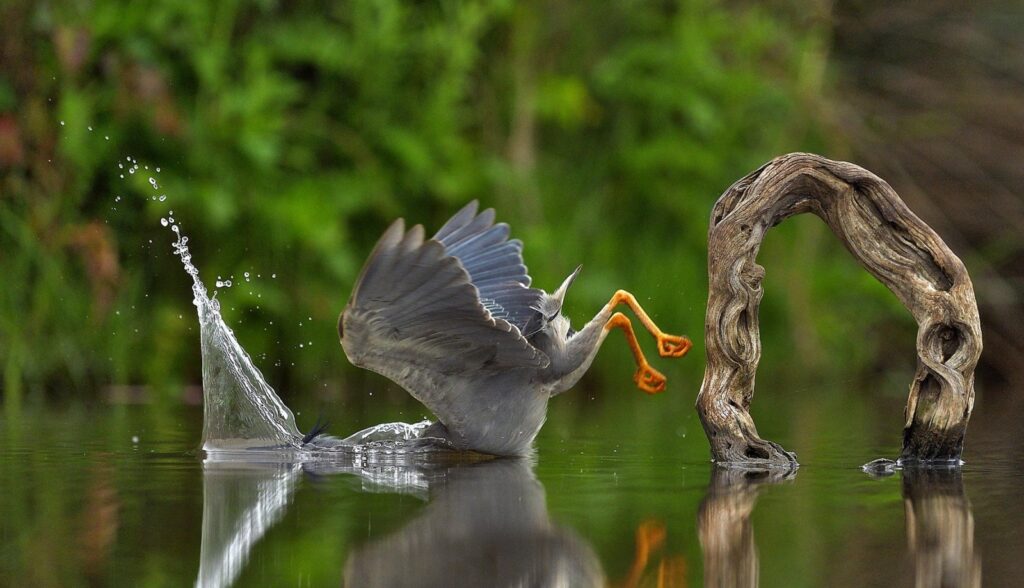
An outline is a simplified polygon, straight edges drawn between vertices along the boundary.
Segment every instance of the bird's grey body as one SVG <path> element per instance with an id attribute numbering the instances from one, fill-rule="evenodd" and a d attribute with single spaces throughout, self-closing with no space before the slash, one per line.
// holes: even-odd
<path id="1" fill-rule="evenodd" d="M 421 225 L 406 231 L 401 218 L 390 226 L 371 253 L 339 321 L 339 333 L 345 353 L 355 365 L 380 373 L 399 384 L 434 413 L 438 420 L 424 435 L 443 437 L 459 448 L 501 455 L 519 455 L 527 452 L 545 419 L 549 398 L 574 386 L 589 367 L 607 333 L 613 304 L 608 305 L 578 333 L 572 332 L 568 319 L 560 313 L 564 297 L 579 268 L 552 294 L 531 287 L 518 240 L 509 240 L 509 227 L 495 222 L 493 209 L 478 214 L 475 200 L 452 217 L 432 239 L 425 239 Z"/>

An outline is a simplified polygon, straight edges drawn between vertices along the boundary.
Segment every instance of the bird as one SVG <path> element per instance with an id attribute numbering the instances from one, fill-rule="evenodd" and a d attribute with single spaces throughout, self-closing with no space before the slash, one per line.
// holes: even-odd
<path id="1" fill-rule="evenodd" d="M 546 416 L 549 399 L 572 388 L 587 371 L 610 330 L 622 329 L 637 365 L 633 378 L 639 390 L 652 394 L 664 391 L 666 378 L 649 364 L 639 345 L 630 319 L 615 308 L 627 305 L 656 340 L 660 357 L 682 357 L 693 347 L 690 338 L 663 333 L 629 292 L 619 289 L 587 324 L 576 332 L 562 311 L 567 292 L 583 266 L 576 267 L 552 294 L 533 287 L 522 256 L 522 241 L 510 238 L 509 224 L 496 222 L 493 207 L 478 213 L 479 203 L 474 199 L 449 219 L 429 240 L 421 224 L 406 230 L 404 219 L 398 218 L 384 232 L 370 254 L 338 319 L 338 334 L 345 354 L 353 365 L 381 374 L 405 389 L 438 418 L 420 436 L 440 439 L 456 449 L 501 456 L 528 454 Z"/>

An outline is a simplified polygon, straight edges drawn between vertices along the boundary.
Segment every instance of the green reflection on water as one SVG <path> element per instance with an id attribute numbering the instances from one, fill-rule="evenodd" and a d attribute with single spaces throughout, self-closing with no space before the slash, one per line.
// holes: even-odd
<path id="1" fill-rule="evenodd" d="M 1024 513 L 1019 505 L 1021 427 L 1002 394 L 982 392 L 968 441 L 963 479 L 941 477 L 913 487 L 902 476 L 873 481 L 857 469 L 860 463 L 898 451 L 900 402 L 885 402 L 869 389 L 837 389 L 805 384 L 784 389 L 763 381 L 754 410 L 763 434 L 799 452 L 803 467 L 789 480 L 732 480 L 715 475 L 707 459 L 707 446 L 689 398 L 678 392 L 647 399 L 624 385 L 576 392 L 553 403 L 550 419 L 538 439 L 535 463 L 464 466 L 431 473 L 423 490 L 395 489 L 351 475 L 299 468 L 289 477 L 276 513 L 264 512 L 266 525 L 244 547 L 236 585 L 339 585 L 345 575 L 357 586 L 394 557 L 392 574 L 419 568 L 419 580 L 430 577 L 422 563 L 437 560 L 437 546 L 458 545 L 462 563 L 478 571 L 488 561 L 505 561 L 504 572 L 528 570 L 540 579 L 553 569 L 576 570 L 584 583 L 656 585 L 659 573 L 694 586 L 713 578 L 749 578 L 752 569 L 764 586 L 911 585 L 944 562 L 970 577 L 979 569 L 988 585 L 1007 585 L 1022 572 Z M 216 553 L 204 539 L 204 516 L 218 518 L 230 529 L 253 490 L 235 478 L 213 501 L 210 473 L 196 451 L 203 415 L 198 407 L 86 406 L 27 408 L 19 419 L 3 421 L 0 472 L 0 585 L 189 585 L 199 577 L 201 550 Z M 420 408 L 383 399 L 369 410 L 333 416 L 335 435 L 386 420 L 418 418 Z M 316 406 L 298 407 L 300 425 L 315 420 Z M 488 549 L 505 559 L 489 560 L 475 549 Z"/>

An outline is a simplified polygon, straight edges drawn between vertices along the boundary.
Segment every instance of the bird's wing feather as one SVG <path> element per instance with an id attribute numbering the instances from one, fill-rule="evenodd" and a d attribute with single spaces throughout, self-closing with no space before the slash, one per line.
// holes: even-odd
<path id="1" fill-rule="evenodd" d="M 522 242 L 515 239 L 509 241 L 509 226 L 504 223 L 494 224 L 495 214 L 492 208 L 477 214 L 478 203 L 474 200 L 458 212 L 432 237 L 442 244 L 448 254 L 459 259 L 477 290 L 485 308 L 493 317 L 503 319 L 514 325 L 522 334 L 537 314 L 536 308 L 543 294 L 540 290 L 530 288 L 531 279 L 522 258 Z"/>
<path id="2" fill-rule="evenodd" d="M 401 385 L 440 417 L 446 413 L 444 394 L 452 376 L 475 371 L 519 367 L 546 367 L 550 361 L 546 355 L 528 343 L 512 324 L 487 312 L 459 259 L 448 254 L 440 241 L 425 240 L 421 225 L 406 231 L 400 218 L 383 235 L 368 260 L 338 323 L 345 352 L 353 363 L 384 375 Z"/>

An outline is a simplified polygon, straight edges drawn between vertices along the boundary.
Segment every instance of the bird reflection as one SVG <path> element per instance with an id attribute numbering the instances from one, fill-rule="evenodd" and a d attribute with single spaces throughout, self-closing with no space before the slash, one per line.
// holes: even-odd
<path id="1" fill-rule="evenodd" d="M 711 480 L 706 495 L 699 508 L 698 515 L 698 529 L 704 564 L 704 585 L 714 587 L 753 587 L 759 585 L 759 562 L 751 517 L 761 486 L 765 484 L 775 484 L 795 477 L 797 470 L 768 470 L 758 471 L 713 467 Z"/>
<path id="2" fill-rule="evenodd" d="M 449 469 L 430 486 L 430 502 L 422 514 L 393 534 L 360 547 L 350 555 L 345 572 L 345 587 L 514 586 L 603 586 L 604 578 L 599 561 L 590 546 L 573 532 L 552 522 L 549 517 L 543 488 L 535 477 L 528 461 L 523 459 L 502 459 Z"/>
<path id="3" fill-rule="evenodd" d="M 965 495 L 960 468 L 907 468 L 902 471 L 902 490 L 905 508 L 908 546 L 914 560 L 916 587 L 981 587 L 981 561 L 974 544 L 974 520 L 970 505 Z"/>
<path id="4" fill-rule="evenodd" d="M 222 462 L 209 460 L 204 462 L 204 504 L 200 570 L 195 585 L 203 587 L 231 586 L 245 567 L 251 548 L 284 516 L 303 474 L 356 474 L 362 479 L 363 491 L 409 493 L 429 499 L 422 513 L 395 533 L 358 547 L 350 554 L 344 572 L 345 586 L 604 586 L 603 570 L 592 548 L 575 533 L 550 521 L 544 491 L 527 459 L 500 459 L 469 463 L 367 463 L 359 459 L 357 464 L 325 463 Z"/>
<path id="5" fill-rule="evenodd" d="M 425 498 L 432 480 L 443 478 L 444 468 L 454 463 L 466 461 L 466 457 L 441 456 L 429 463 L 416 464 L 412 458 L 389 454 L 364 453 L 351 453 L 351 460 L 299 462 L 285 460 L 286 454 L 280 454 L 281 461 L 274 461 L 266 454 L 256 454 L 246 461 L 235 455 L 228 459 L 219 459 L 216 454 L 209 454 L 203 463 L 204 498 L 200 568 L 195 586 L 206 588 L 217 588 L 231 585 L 245 567 L 250 551 L 269 529 L 283 518 L 303 475 L 357 474 L 362 482 L 362 490 L 369 492 L 383 491 L 415 495 Z"/>

